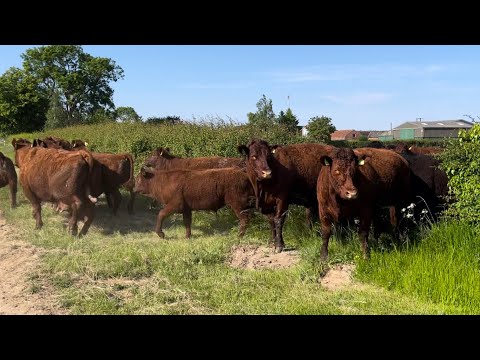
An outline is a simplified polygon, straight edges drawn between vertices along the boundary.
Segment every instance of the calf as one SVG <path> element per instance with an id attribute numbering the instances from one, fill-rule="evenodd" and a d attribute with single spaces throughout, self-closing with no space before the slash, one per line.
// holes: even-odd
<path id="1" fill-rule="evenodd" d="M 11 208 L 15 208 L 17 205 L 16 199 L 17 189 L 17 176 L 14 165 L 11 159 L 7 157 L 0 151 L 0 188 L 9 185 L 10 192 Z"/>
<path id="2" fill-rule="evenodd" d="M 321 251 L 321 260 L 326 260 L 328 253 L 328 245 L 333 223 L 338 223 L 341 219 L 358 217 L 360 221 L 359 228 L 359 236 L 362 243 L 363 258 L 368 258 L 369 250 L 367 240 L 376 206 L 387 206 L 394 207 L 391 212 L 391 222 L 396 224 L 396 212 L 410 200 L 410 171 L 407 161 L 397 154 L 389 150 L 366 148 L 354 150 L 347 148 L 338 148 L 331 151 L 319 159 L 326 165 L 320 169 L 317 184 L 317 192 L 319 212 L 323 241 Z"/>
<path id="3" fill-rule="evenodd" d="M 248 145 L 242 145 L 238 147 L 239 152 L 246 156 L 247 162 L 247 173 L 254 189 L 257 200 L 257 208 L 266 207 L 268 212 L 274 211 L 274 215 L 270 217 L 273 228 L 272 232 L 276 252 L 281 252 L 284 247 L 282 230 L 289 204 L 295 204 L 304 206 L 311 211 L 316 211 L 318 207 L 316 191 L 317 178 L 322 165 L 318 158 L 335 148 L 333 146 L 310 143 L 304 144 L 297 144 L 281 146 L 271 146 L 264 140 L 252 139 Z"/>
<path id="4" fill-rule="evenodd" d="M 86 235 L 94 217 L 94 203 L 98 200 L 90 194 L 89 179 L 92 173 L 94 160 L 92 155 L 87 151 L 71 152 L 32 146 L 29 141 L 23 139 L 17 140 L 13 139 L 12 144 L 15 150 L 15 163 L 20 169 L 20 181 L 26 198 L 31 202 L 33 209 L 33 215 L 36 220 L 36 229 L 40 229 L 43 225 L 41 214 L 41 202 L 53 202 L 68 205 L 72 210 L 69 222 L 69 230 L 73 236 L 78 232 L 77 220 L 86 219 L 79 235 Z"/>
<path id="5" fill-rule="evenodd" d="M 246 173 L 237 168 L 231 168 L 200 170 L 175 170 L 165 171 L 152 169 L 142 166 L 141 171 L 135 181 L 135 191 L 155 199 L 165 207 L 158 213 L 155 231 L 160 237 L 164 238 L 162 227 L 163 220 L 172 213 L 182 213 L 186 230 L 186 237 L 190 238 L 191 234 L 192 210 L 211 210 L 216 211 L 226 205 L 230 206 L 240 221 L 240 236 L 244 235 L 249 216 L 246 210 L 251 208 L 249 199 L 254 197 L 253 190 Z"/>
<path id="6" fill-rule="evenodd" d="M 217 156 L 211 157 L 182 158 L 171 154 L 169 148 L 164 148 L 160 147 L 155 150 L 149 158 L 145 161 L 144 165 L 160 170 L 186 169 L 193 170 L 200 170 L 217 168 L 236 167 L 240 168 L 245 167 L 245 160 L 240 158 L 224 157 Z"/>

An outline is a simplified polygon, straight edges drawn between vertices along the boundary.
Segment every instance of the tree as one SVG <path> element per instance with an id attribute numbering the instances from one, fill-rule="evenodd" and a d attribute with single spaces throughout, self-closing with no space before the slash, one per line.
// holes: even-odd
<path id="1" fill-rule="evenodd" d="M 289 107 L 286 112 L 280 111 L 280 113 L 277 119 L 277 123 L 281 125 L 286 126 L 290 131 L 295 132 L 297 131 L 298 121 L 297 117 L 293 114 L 291 109 Z"/>
<path id="2" fill-rule="evenodd" d="M 115 112 L 115 117 L 116 121 L 125 122 L 141 122 L 142 120 L 141 116 L 139 116 L 133 108 L 134 107 L 118 107 Z"/>
<path id="3" fill-rule="evenodd" d="M 324 116 L 319 117 L 317 116 L 311 118 L 308 123 L 306 127 L 308 132 L 308 137 L 317 142 L 321 142 L 326 143 L 330 141 L 330 134 L 337 130 L 336 129 L 335 126 L 331 123 L 332 119 L 328 117 Z"/>
<path id="4" fill-rule="evenodd" d="M 275 115 L 273 111 L 272 99 L 267 99 L 264 94 L 261 99 L 256 104 L 257 108 L 257 112 L 253 113 L 248 113 L 247 115 L 249 123 L 255 126 L 266 129 L 267 128 L 274 125 L 276 122 Z"/>
<path id="5" fill-rule="evenodd" d="M 182 121 L 179 116 L 168 116 L 166 117 L 151 117 L 147 118 L 146 123 L 149 124 L 158 124 L 156 125 L 165 124 L 170 124 L 175 125 L 173 124 L 178 124 L 182 123 Z"/>
<path id="6" fill-rule="evenodd" d="M 0 78 L 0 132 L 6 134 L 37 131 L 43 129 L 46 119 L 46 114 L 49 103 L 47 95 L 40 87 L 36 79 L 24 71 L 18 68 L 12 67 L 5 72 Z"/>
<path id="7" fill-rule="evenodd" d="M 92 115 L 100 109 L 110 111 L 114 109 L 113 96 L 113 90 L 110 86 L 110 82 L 123 78 L 123 69 L 112 60 L 108 58 L 94 57 L 84 52 L 82 47 L 78 45 L 51 45 L 26 50 L 22 57 L 24 70 L 39 81 L 41 87 L 48 95 L 50 100 L 61 105 L 61 109 L 66 115 L 66 122 L 63 126 L 84 122 L 87 117 Z M 56 108 L 55 112 L 60 111 Z"/>

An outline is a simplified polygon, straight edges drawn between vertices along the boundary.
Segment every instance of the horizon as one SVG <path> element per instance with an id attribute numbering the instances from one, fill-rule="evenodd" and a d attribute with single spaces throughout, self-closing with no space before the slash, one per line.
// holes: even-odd
<path id="1" fill-rule="evenodd" d="M 272 101 L 275 114 L 290 107 L 302 126 L 307 125 L 309 119 L 315 116 L 329 116 L 337 130 L 387 131 L 407 121 L 434 121 L 462 119 L 471 122 L 467 115 L 476 117 L 478 113 L 476 105 L 480 87 L 480 74 L 475 60 L 480 54 L 480 46 L 440 45 L 243 45 L 83 45 L 84 51 L 92 55 L 111 58 L 125 71 L 125 79 L 110 83 L 114 91 L 113 99 L 116 107 L 133 107 L 143 120 L 152 117 L 178 116 L 184 120 L 219 118 L 240 123 L 247 123 L 247 113 L 256 111 L 256 104 L 263 94 Z M 0 45 L 0 74 L 12 66 L 21 67 L 21 55 L 27 49 L 42 45 Z"/>

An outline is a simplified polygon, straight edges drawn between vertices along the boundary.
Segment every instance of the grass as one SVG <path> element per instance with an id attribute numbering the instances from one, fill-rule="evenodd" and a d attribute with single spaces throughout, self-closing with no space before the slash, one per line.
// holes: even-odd
<path id="1" fill-rule="evenodd" d="M 232 268 L 227 262 L 232 246 L 252 244 L 266 245 L 270 237 L 269 225 L 261 215 L 255 215 L 243 239 L 238 239 L 238 221 L 229 209 L 222 209 L 217 213 L 193 212 L 192 239 L 186 240 L 181 214 L 171 216 L 164 224 L 166 239 L 162 240 L 153 232 L 157 211 L 148 210 L 148 200 L 140 196 L 135 204 L 135 216 L 127 216 L 125 193 L 118 217 L 114 217 L 102 198 L 97 206 L 97 215 L 87 235 L 79 239 L 67 235 L 65 215 L 54 213 L 48 203 L 42 206 L 44 228 L 35 232 L 30 205 L 19 188 L 19 208 L 9 210 L 8 187 L 0 188 L 0 206 L 8 222 L 17 227 L 22 239 L 44 249 L 40 266 L 31 277 L 32 292 L 40 293 L 40 284 L 48 282 L 60 296 L 61 305 L 74 314 L 450 314 L 479 313 L 477 289 L 450 287 L 460 284 L 459 277 L 478 285 L 478 240 L 464 228 L 439 228 L 414 248 L 387 252 L 373 251 L 370 263 L 360 262 L 361 249 L 356 235 L 349 232 L 340 240 L 332 239 L 329 248 L 330 261 L 326 266 L 319 263 L 320 239 L 317 233 L 306 228 L 303 208 L 292 207 L 284 229 L 285 247 L 299 249 L 302 260 L 292 268 L 277 270 L 253 270 Z M 365 282 L 336 291 L 329 291 L 319 284 L 319 275 L 326 267 L 338 263 L 351 263 L 359 261 L 358 278 Z M 467 232 L 461 243 L 454 243 L 449 247 L 439 244 L 432 248 L 440 235 L 454 239 L 457 230 Z M 7 145 L 2 152 L 12 157 Z"/>

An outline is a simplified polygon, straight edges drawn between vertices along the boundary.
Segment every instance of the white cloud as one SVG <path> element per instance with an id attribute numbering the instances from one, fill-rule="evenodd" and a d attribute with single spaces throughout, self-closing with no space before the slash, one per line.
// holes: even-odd
<path id="1" fill-rule="evenodd" d="M 242 89 L 252 87 L 256 84 L 249 82 L 242 82 L 240 83 L 209 83 L 199 84 L 201 83 L 187 84 L 186 84 L 179 86 L 184 89 Z"/>
<path id="2" fill-rule="evenodd" d="M 387 79 L 420 76 L 427 73 L 436 73 L 447 70 L 449 66 L 436 64 L 424 65 L 410 65 L 388 64 L 364 65 L 355 64 L 333 65 L 328 65 L 306 67 L 297 69 L 290 69 L 268 72 L 265 74 L 275 81 L 288 83 L 299 82 L 328 81 L 341 81 L 359 79 Z"/>

